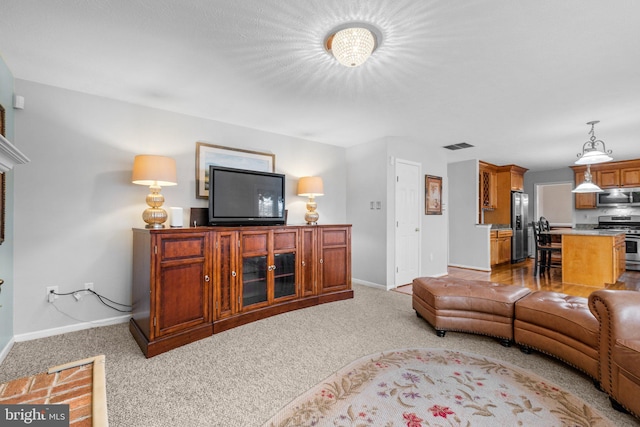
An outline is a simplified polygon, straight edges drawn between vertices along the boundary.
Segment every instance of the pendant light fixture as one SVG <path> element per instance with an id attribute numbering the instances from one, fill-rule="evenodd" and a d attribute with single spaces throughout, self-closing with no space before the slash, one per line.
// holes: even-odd
<path id="1" fill-rule="evenodd" d="M 602 163 L 612 161 L 613 159 L 610 155 L 612 151 L 606 149 L 605 144 L 602 140 L 597 140 L 594 131 L 594 126 L 600 122 L 598 120 L 589 122 L 586 124 L 591 125 L 591 129 L 589 133 L 591 135 L 590 140 L 584 143 L 582 153 L 577 154 L 578 159 L 574 164 L 583 165 Z M 602 149 L 597 148 L 601 145 Z"/>
<path id="2" fill-rule="evenodd" d="M 584 181 L 571 192 L 575 193 L 587 193 L 602 192 L 603 190 L 593 182 L 590 167 L 591 164 L 595 164 L 607 162 L 614 159 L 609 155 L 613 152 L 606 149 L 605 143 L 601 140 L 597 140 L 595 134 L 594 127 L 599 121 L 589 121 L 586 125 L 591 125 L 591 129 L 589 133 L 591 135 L 590 140 L 584 143 L 582 153 L 577 154 L 578 159 L 575 164 L 588 166 L 584 174 Z"/>

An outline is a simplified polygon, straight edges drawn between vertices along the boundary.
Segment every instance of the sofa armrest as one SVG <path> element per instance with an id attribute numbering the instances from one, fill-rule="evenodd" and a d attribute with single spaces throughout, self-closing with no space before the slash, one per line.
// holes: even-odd
<path id="1" fill-rule="evenodd" d="M 640 339 L 640 292 L 636 291 L 616 290 L 598 290 L 589 295 L 589 308 L 599 322 L 599 349 L 598 347 L 600 385 L 604 391 L 611 393 L 614 380 L 612 366 L 612 357 L 617 340 L 631 340 Z"/>

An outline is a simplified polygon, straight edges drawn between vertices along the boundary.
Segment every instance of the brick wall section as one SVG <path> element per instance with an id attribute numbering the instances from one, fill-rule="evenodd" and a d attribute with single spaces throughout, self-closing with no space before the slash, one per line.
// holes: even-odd
<path id="1" fill-rule="evenodd" d="M 93 364 L 88 364 L 53 373 L 42 373 L 29 377 L 17 379 L 0 385 L 0 404 L 70 404 L 70 425 L 74 427 L 87 427 L 92 426 L 92 400 Z"/>

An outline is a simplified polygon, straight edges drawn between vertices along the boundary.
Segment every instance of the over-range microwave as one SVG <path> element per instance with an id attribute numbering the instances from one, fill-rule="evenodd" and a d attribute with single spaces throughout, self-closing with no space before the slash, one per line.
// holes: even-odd
<path id="1" fill-rule="evenodd" d="M 596 193 L 597 197 L 597 207 L 613 207 L 636 206 L 640 206 L 640 188 L 620 188 L 618 189 L 607 189 L 600 193 Z"/>

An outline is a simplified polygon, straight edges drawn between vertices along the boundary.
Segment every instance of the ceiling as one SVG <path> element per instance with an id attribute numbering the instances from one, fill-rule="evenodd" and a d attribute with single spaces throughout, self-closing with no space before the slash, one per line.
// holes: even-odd
<path id="1" fill-rule="evenodd" d="M 479 0 L 473 1 L 405 0 L 0 0 L 0 54 L 17 78 L 294 137 L 346 147 L 386 137 L 408 137 L 441 151 L 445 145 L 466 142 L 476 147 L 447 153 L 449 162 L 477 158 L 497 164 L 515 164 L 534 170 L 547 170 L 571 165 L 589 136 L 586 121 L 599 120 L 595 136 L 605 141 L 615 160 L 640 158 L 640 24 L 640 1 L 628 0 Z M 383 36 L 379 47 L 365 64 L 355 69 L 342 66 L 324 50 L 323 41 L 332 29 L 346 22 L 363 22 L 375 26 Z"/>

